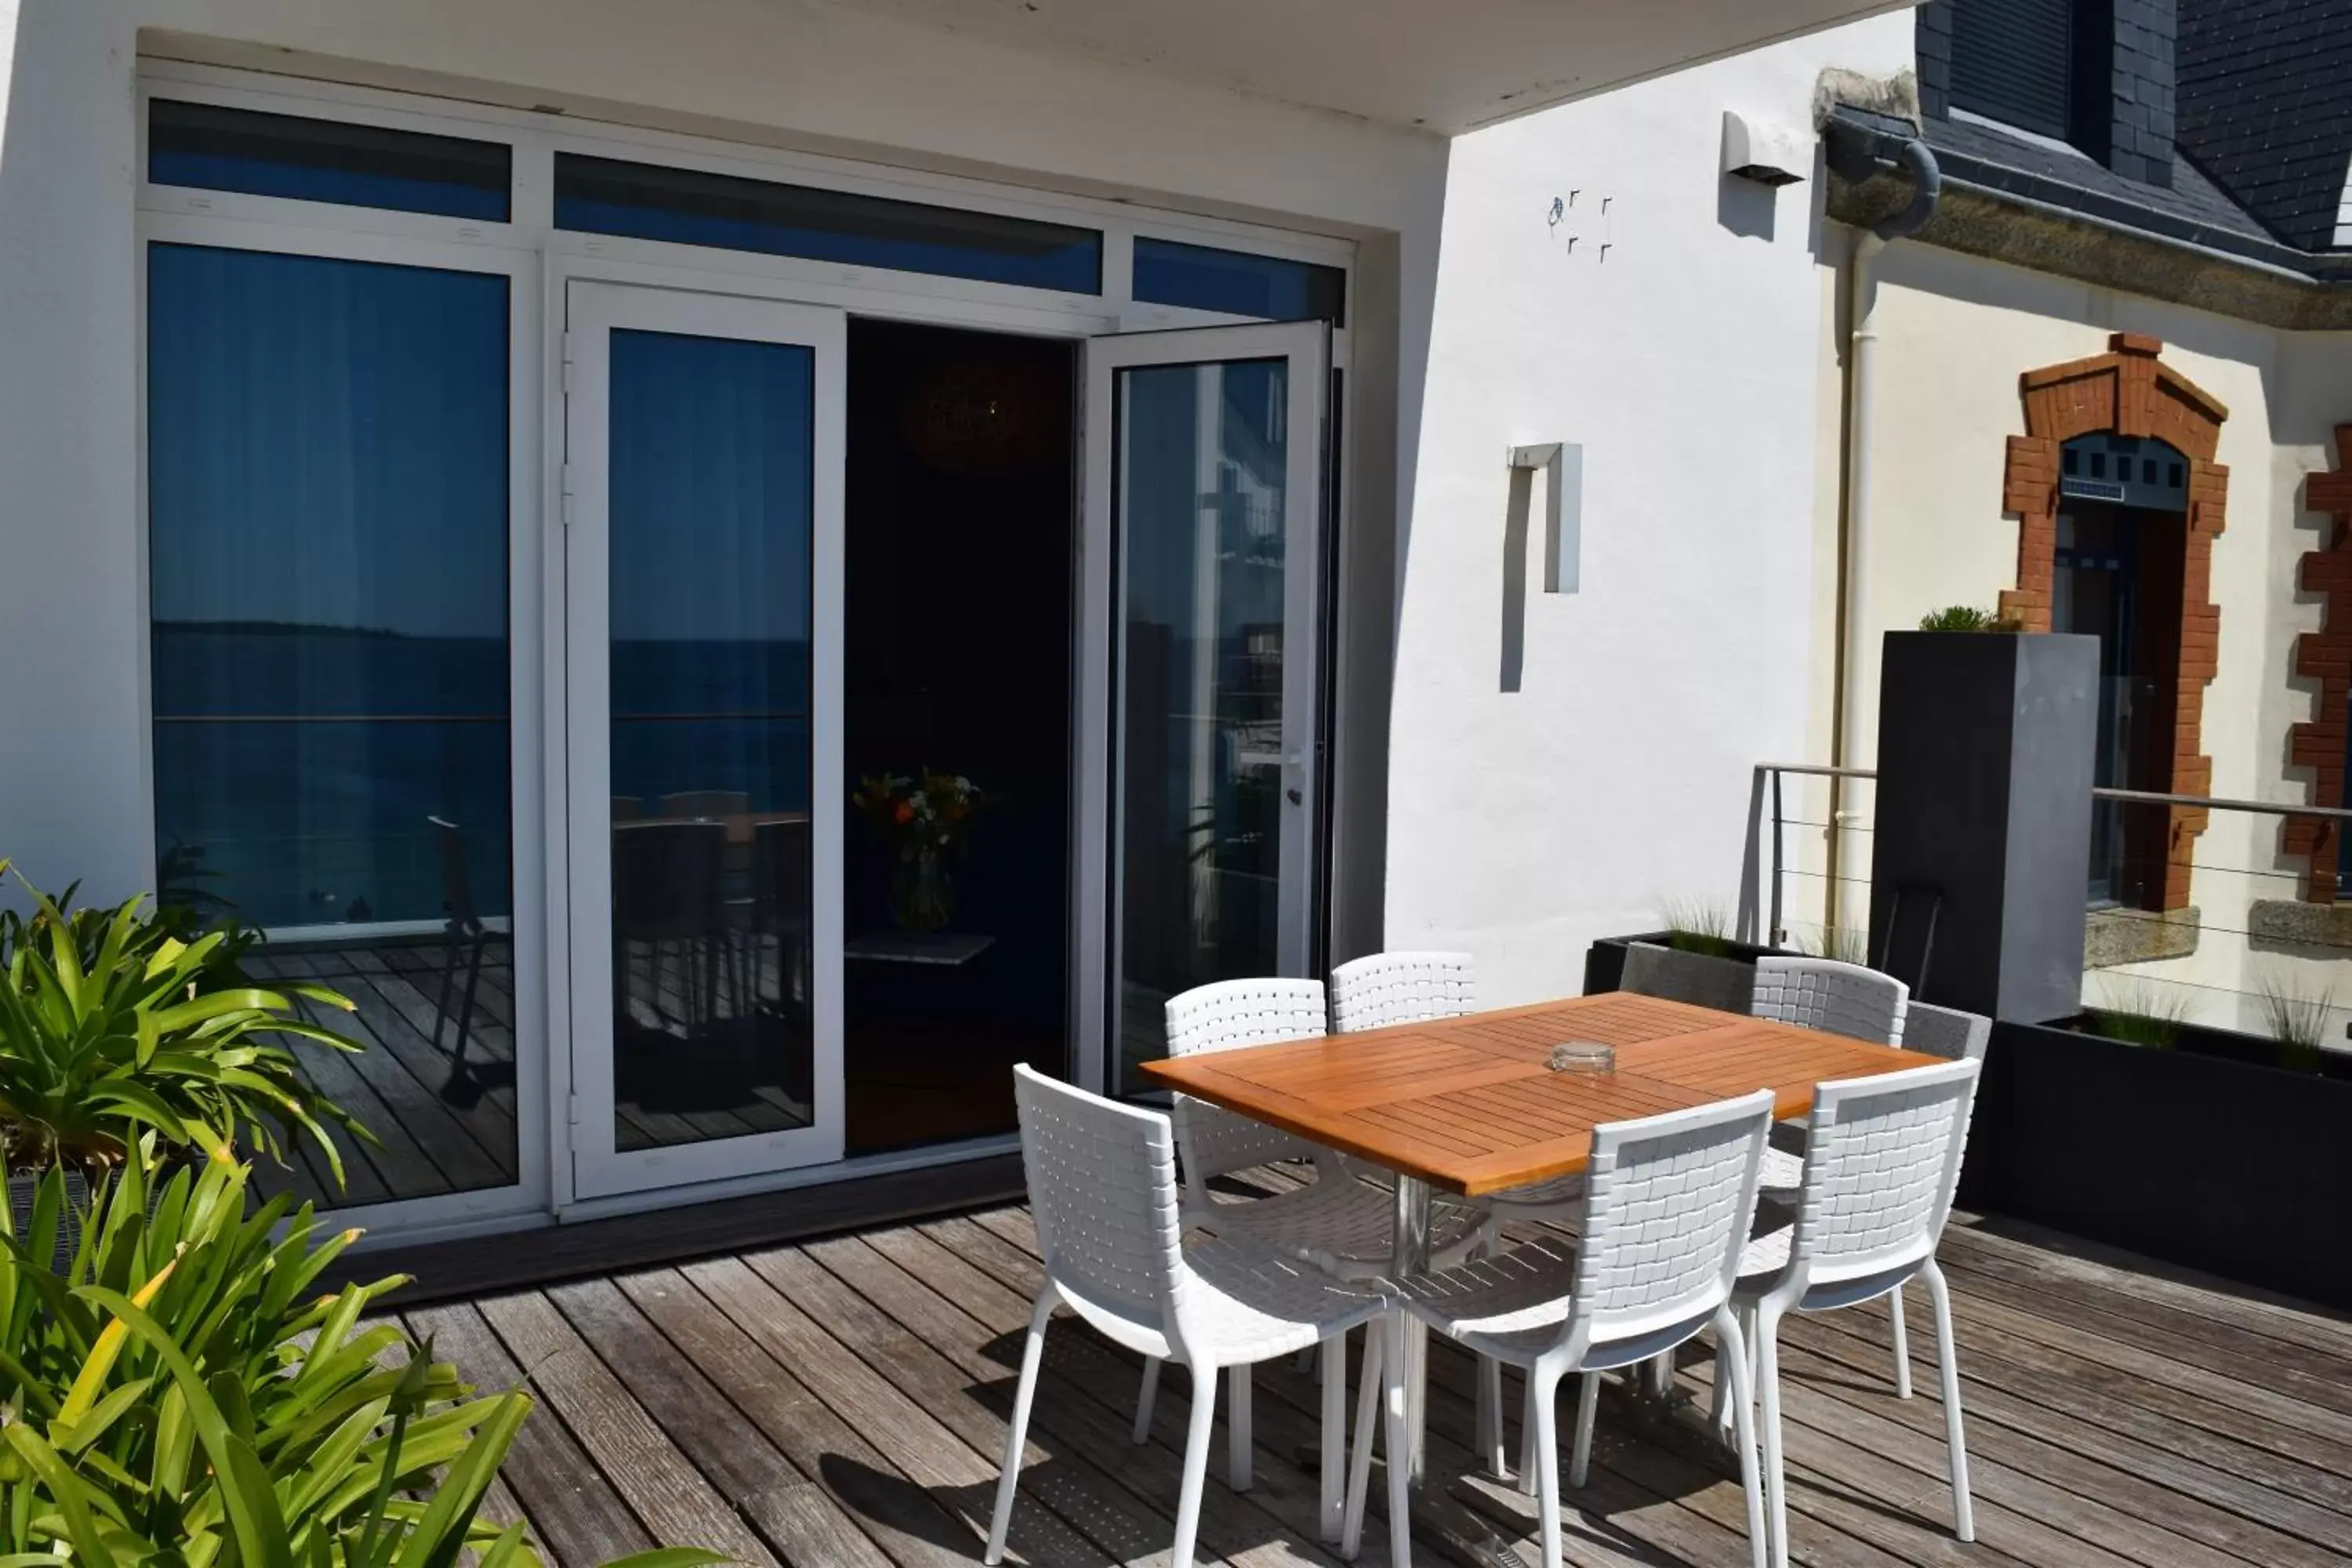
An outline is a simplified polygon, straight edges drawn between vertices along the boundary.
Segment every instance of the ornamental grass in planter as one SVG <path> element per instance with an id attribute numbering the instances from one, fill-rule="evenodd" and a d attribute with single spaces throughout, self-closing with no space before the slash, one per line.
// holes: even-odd
<path id="1" fill-rule="evenodd" d="M 2092 1008 L 2043 1024 L 1996 1023 L 1960 1194 L 1962 1204 L 2339 1309 L 2352 1309 L 2352 1215 L 2340 1197 L 2352 1184 L 2352 1058 L 2317 1046 L 2305 1008 L 2297 1038 L 2275 1038 L 2195 1023 L 2155 986 L 2113 984 Z"/>
<path id="2" fill-rule="evenodd" d="M 1674 902 L 1662 910 L 1664 930 L 1596 941 L 1587 953 L 1584 989 L 1587 995 L 1612 990 L 1626 990 L 1736 1013 L 1747 1013 L 1750 1007 L 1756 959 L 1781 950 L 1738 941 L 1733 916 L 1720 906 L 1701 902 Z"/>

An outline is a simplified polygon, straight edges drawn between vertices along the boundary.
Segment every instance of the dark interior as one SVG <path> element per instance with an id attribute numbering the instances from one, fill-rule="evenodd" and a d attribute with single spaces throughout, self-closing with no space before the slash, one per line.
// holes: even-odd
<path id="1" fill-rule="evenodd" d="M 940 935 L 989 939 L 975 954 L 943 963 L 872 955 L 905 943 L 893 915 L 897 856 L 878 827 L 852 807 L 844 852 L 846 1149 L 860 1153 L 1013 1130 L 1012 1065 L 1024 1060 L 1058 1074 L 1067 1063 L 1076 354 L 1069 344 L 997 334 L 853 319 L 847 352 L 845 789 L 872 774 L 962 774 L 982 792 L 965 852 L 948 858 L 954 912 L 930 949 L 961 952 Z"/>
<path id="2" fill-rule="evenodd" d="M 2166 511 L 2070 498 L 2063 521 L 2053 630 L 2097 636 L 2101 641 L 2101 687 L 2095 782 L 2098 786 L 2163 792 L 2171 790 L 2186 537 L 2184 518 Z M 2170 816 L 2166 808 L 2109 802 L 2094 817 L 2090 902 L 2161 910 Z"/>

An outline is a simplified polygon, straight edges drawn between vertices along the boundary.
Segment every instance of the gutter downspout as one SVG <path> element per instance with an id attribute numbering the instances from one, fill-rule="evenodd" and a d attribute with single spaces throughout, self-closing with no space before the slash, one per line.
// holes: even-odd
<path id="1" fill-rule="evenodd" d="M 1833 717 L 1834 751 L 1839 766 L 1863 768 L 1874 752 L 1874 726 L 1867 724 L 1864 709 L 1864 670 L 1870 623 L 1868 593 L 1876 368 L 1875 289 L 1871 280 L 1871 266 L 1890 241 L 1914 233 L 1932 217 L 1941 195 L 1941 172 L 1927 144 L 1915 138 L 1904 144 L 1895 159 L 1914 183 L 1913 199 L 1905 208 L 1855 238 L 1849 266 L 1849 334 L 1844 415 L 1845 452 L 1841 502 L 1843 529 L 1841 574 L 1842 610 L 1838 645 L 1839 685 Z M 1843 929 L 1844 889 L 1845 780 L 1832 778 L 1825 921 L 1832 931 Z M 1871 157 L 1871 171 L 1889 166 L 1887 161 Z"/>

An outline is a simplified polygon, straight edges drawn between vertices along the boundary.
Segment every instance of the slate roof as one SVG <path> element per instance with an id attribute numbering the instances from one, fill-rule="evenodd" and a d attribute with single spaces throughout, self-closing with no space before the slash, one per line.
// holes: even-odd
<path id="1" fill-rule="evenodd" d="M 2053 184 L 2068 187 L 2095 200 L 2068 203 L 2128 222 L 2136 221 L 2136 208 L 2197 227 L 2263 241 L 2270 237 L 2264 227 L 2193 166 L 2177 163 L 2171 188 L 2153 185 L 2116 174 L 2084 153 L 2051 147 L 1992 125 L 1956 118 L 1926 121 L 1924 137 L 1941 160 L 1952 155 L 1982 168 L 1972 170 L 1983 183 L 2027 195 L 2044 195 L 2037 187 Z M 2002 178 L 2004 172 L 2024 177 Z"/>
<path id="2" fill-rule="evenodd" d="M 2180 161 L 2208 176 L 2277 237 L 2303 250 L 2336 249 L 2335 233 L 2352 162 L 2352 0 L 2179 0 L 2177 54 L 2177 140 Z"/>

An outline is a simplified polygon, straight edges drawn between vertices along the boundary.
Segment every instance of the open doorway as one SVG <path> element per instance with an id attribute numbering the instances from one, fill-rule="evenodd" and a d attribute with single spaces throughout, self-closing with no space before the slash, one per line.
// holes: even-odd
<path id="1" fill-rule="evenodd" d="M 1076 352 L 1069 343 L 870 320 L 849 323 L 845 510 L 845 786 L 854 795 L 844 850 L 845 1147 L 853 1154 L 1008 1131 L 1015 1125 L 1010 1068 L 1018 1061 L 1063 1073 L 1069 1058 L 1071 770 Z"/>

